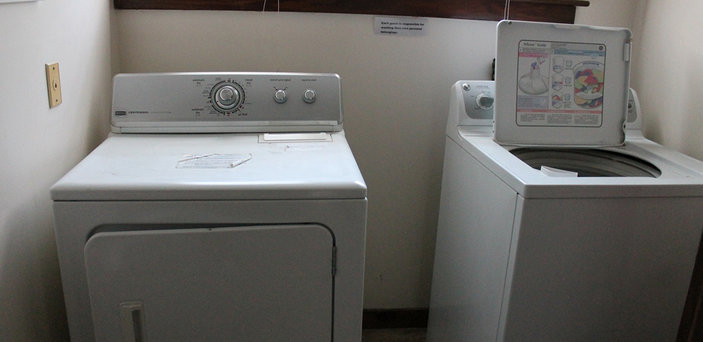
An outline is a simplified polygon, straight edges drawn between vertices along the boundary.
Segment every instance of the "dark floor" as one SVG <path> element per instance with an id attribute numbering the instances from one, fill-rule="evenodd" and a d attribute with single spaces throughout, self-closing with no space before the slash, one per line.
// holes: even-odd
<path id="1" fill-rule="evenodd" d="M 403 329 L 363 329 L 362 342 L 424 342 L 426 339 L 426 328 L 405 328 Z"/>

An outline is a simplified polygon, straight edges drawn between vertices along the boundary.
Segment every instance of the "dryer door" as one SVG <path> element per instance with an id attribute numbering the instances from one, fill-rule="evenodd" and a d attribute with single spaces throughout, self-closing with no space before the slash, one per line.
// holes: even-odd
<path id="1" fill-rule="evenodd" d="M 85 245 L 86 266 L 96 341 L 126 342 L 131 341 L 332 341 L 332 333 L 334 240 L 330 230 L 318 225 L 285 225 L 190 229 L 176 229 L 104 232 L 93 235 Z"/>

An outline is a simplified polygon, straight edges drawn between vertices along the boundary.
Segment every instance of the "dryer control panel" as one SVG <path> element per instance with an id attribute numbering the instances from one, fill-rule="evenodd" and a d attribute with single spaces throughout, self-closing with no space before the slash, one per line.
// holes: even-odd
<path id="1" fill-rule="evenodd" d="M 232 73 L 175 73 L 119 74 L 113 79 L 113 98 L 111 115 L 112 131 L 128 133 L 189 132 L 277 132 L 338 131 L 342 129 L 341 89 L 339 76 L 334 74 L 290 73 Z"/>

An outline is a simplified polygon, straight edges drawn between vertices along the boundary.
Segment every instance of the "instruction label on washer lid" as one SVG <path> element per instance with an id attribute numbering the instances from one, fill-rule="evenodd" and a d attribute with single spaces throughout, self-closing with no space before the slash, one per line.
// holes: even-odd
<path id="1" fill-rule="evenodd" d="M 233 168 L 242 164 L 252 159 L 252 154 L 224 154 L 210 153 L 212 154 L 185 155 L 176 163 L 176 168 L 214 169 L 227 168 Z"/>
<path id="2" fill-rule="evenodd" d="M 390 35 L 413 36 L 425 35 L 426 31 L 427 18 L 405 17 L 378 17 L 374 17 L 374 34 Z"/>
<path id="3" fill-rule="evenodd" d="M 517 125 L 522 126 L 559 126 L 582 127 L 601 127 L 603 119 L 604 81 L 606 49 L 604 44 L 592 43 L 576 43 L 524 40 L 519 42 L 517 100 Z"/>

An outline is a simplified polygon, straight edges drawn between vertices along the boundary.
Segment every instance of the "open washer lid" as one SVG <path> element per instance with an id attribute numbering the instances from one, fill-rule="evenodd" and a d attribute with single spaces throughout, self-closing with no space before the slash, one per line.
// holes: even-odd
<path id="1" fill-rule="evenodd" d="M 497 28 L 496 91 L 494 128 L 495 141 L 502 144 L 542 146 L 612 146 L 624 144 L 624 123 L 626 118 L 630 68 L 631 34 L 628 29 L 514 21 L 501 21 Z"/>

